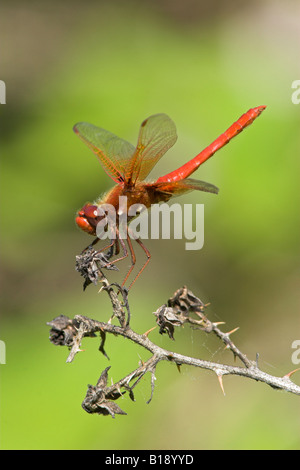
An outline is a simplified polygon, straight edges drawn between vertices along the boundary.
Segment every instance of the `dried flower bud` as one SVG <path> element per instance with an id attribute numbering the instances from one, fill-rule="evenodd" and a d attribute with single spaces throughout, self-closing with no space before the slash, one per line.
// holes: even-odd
<path id="1" fill-rule="evenodd" d="M 198 312 L 204 312 L 205 304 L 198 298 L 185 286 L 183 288 L 179 289 L 175 292 L 174 296 L 170 298 L 168 302 L 168 306 L 174 308 L 172 309 L 176 312 L 180 311 L 184 316 L 188 316 L 189 311 Z"/>
<path id="2" fill-rule="evenodd" d="M 66 346 L 70 347 L 73 343 L 73 339 L 77 332 L 77 328 L 79 325 L 75 321 L 70 319 L 64 315 L 60 315 L 51 321 L 46 324 L 51 326 L 50 335 L 49 339 L 53 344 L 58 345 Z"/>
<path id="3" fill-rule="evenodd" d="M 111 415 L 114 419 L 115 414 L 119 414 L 126 415 L 127 413 L 125 412 L 113 401 L 122 396 L 122 393 L 114 389 L 111 393 L 106 386 L 108 378 L 108 371 L 111 367 L 107 367 L 102 373 L 98 381 L 96 386 L 88 385 L 87 395 L 82 403 L 82 407 L 86 412 L 91 413 L 95 413 L 105 415 Z"/>
<path id="4" fill-rule="evenodd" d="M 157 318 L 156 322 L 160 328 L 159 332 L 162 334 L 167 333 L 170 338 L 174 341 L 174 326 L 180 326 L 185 322 L 180 317 L 180 315 L 175 314 L 173 308 L 167 307 L 166 305 L 162 305 L 154 314 Z"/>
<path id="5" fill-rule="evenodd" d="M 75 268 L 80 274 L 85 279 L 83 289 L 84 287 L 84 291 L 88 285 L 92 283 L 97 284 L 100 276 L 101 279 L 101 269 L 105 268 L 111 270 L 119 270 L 114 264 L 109 263 L 109 256 L 101 252 L 98 252 L 91 248 L 91 249 L 85 251 L 80 255 L 76 256 L 76 263 Z"/>
<path id="6" fill-rule="evenodd" d="M 73 340 L 77 333 L 79 327 L 79 323 L 74 319 L 72 320 L 68 317 L 64 315 L 60 315 L 51 321 L 46 323 L 51 327 L 49 339 L 55 345 L 66 346 L 71 347 L 73 344 Z M 86 336 L 96 337 L 96 334 L 94 333 L 87 333 Z"/>

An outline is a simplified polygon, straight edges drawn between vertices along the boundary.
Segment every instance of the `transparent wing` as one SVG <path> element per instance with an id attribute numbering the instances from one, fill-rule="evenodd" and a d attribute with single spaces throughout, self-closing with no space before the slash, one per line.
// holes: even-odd
<path id="1" fill-rule="evenodd" d="M 196 190 L 213 193 L 217 194 L 220 190 L 215 186 L 206 182 L 188 178 L 189 179 L 184 179 L 179 181 L 171 182 L 164 182 L 152 183 L 159 191 L 172 194 L 172 196 L 180 195 L 189 191 Z"/>
<path id="2" fill-rule="evenodd" d="M 74 131 L 81 139 L 98 157 L 106 173 L 117 183 L 125 180 L 125 175 L 128 164 L 136 150 L 134 146 L 128 142 L 118 137 L 112 133 L 106 130 L 85 122 L 82 122 L 75 125 L 73 129 Z"/>
<path id="3" fill-rule="evenodd" d="M 158 161 L 175 143 L 177 139 L 176 127 L 173 121 L 165 114 L 157 114 L 145 119 L 141 125 L 136 150 L 128 164 L 125 175 L 125 180 L 134 182 L 144 180 L 149 173 Z"/>

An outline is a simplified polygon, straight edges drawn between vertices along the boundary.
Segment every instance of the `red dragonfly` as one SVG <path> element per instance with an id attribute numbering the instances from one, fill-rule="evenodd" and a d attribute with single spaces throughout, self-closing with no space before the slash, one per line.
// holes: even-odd
<path id="1" fill-rule="evenodd" d="M 176 170 L 158 178 L 155 182 L 149 182 L 143 181 L 162 156 L 175 144 L 177 137 L 175 123 L 165 114 L 154 114 L 142 122 L 136 147 L 108 131 L 85 122 L 79 123 L 74 126 L 74 131 L 97 156 L 106 172 L 116 184 L 103 198 L 97 200 L 92 204 L 87 202 L 77 214 L 76 223 L 80 228 L 95 237 L 97 225 L 102 218 L 96 210 L 103 204 L 109 204 L 113 206 L 117 214 L 119 209 L 119 196 L 127 196 L 127 212 L 133 204 L 143 204 L 148 209 L 153 204 L 168 201 L 171 197 L 183 194 L 192 190 L 199 190 L 218 194 L 218 188 L 212 184 L 189 178 L 192 173 L 215 153 L 255 120 L 267 106 L 257 106 L 244 114 L 211 144 L 196 156 Z M 119 243 L 124 251 L 114 262 L 120 261 L 129 255 L 124 240 L 119 235 L 117 216 L 114 239 L 101 252 L 110 248 L 112 256 L 114 248 L 117 256 L 120 252 Z M 136 263 L 136 258 L 127 226 L 127 241 L 131 258 L 131 266 L 122 284 L 124 286 Z M 130 288 L 150 261 L 151 254 L 138 237 L 136 241 L 145 252 L 147 259 L 129 287 Z M 95 244 L 100 238 L 96 238 L 88 248 Z M 128 217 L 128 223 L 134 217 Z"/>

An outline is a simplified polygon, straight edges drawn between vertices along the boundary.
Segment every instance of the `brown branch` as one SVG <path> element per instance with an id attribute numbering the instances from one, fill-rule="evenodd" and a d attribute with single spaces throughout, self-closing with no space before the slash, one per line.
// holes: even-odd
<path id="1" fill-rule="evenodd" d="M 127 382 L 127 378 L 133 376 L 136 372 L 140 373 L 145 370 L 150 370 L 150 366 L 156 365 L 161 361 L 165 360 L 180 365 L 186 365 L 193 366 L 213 371 L 218 375 L 237 375 L 263 382 L 275 388 L 284 390 L 296 394 L 300 395 L 300 387 L 294 383 L 289 379 L 288 374 L 283 377 L 277 377 L 266 373 L 259 369 L 255 362 L 250 362 L 247 358 L 247 364 L 252 364 L 245 367 L 233 366 L 204 360 L 187 356 L 164 349 L 149 340 L 147 336 L 136 333 L 129 327 L 125 329 L 118 326 L 102 322 L 79 315 L 74 319 L 85 327 L 82 329 L 87 333 L 93 333 L 102 331 L 116 335 L 120 335 L 130 340 L 151 352 L 153 354 L 151 362 L 147 362 L 123 379 L 116 383 L 122 385 Z M 67 360 L 68 363 L 75 358 L 74 350 L 73 348 Z M 76 352 L 80 351 L 76 340 Z M 234 345 L 234 350 L 239 352 L 238 356 L 241 354 Z M 225 338 L 225 342 L 227 342 L 226 334 L 224 332 Z"/>
<path id="2" fill-rule="evenodd" d="M 185 287 L 176 291 L 173 297 L 155 312 L 156 320 L 162 334 L 167 334 L 174 341 L 175 327 L 182 327 L 186 322 L 194 328 L 216 335 L 242 364 L 241 366 L 218 363 L 187 356 L 162 348 L 151 341 L 148 337 L 150 330 L 144 334 L 139 334 L 131 329 L 129 323 L 130 315 L 126 291 L 117 286 L 110 285 L 102 273 L 101 281 L 111 300 L 113 311 L 111 319 L 107 322 L 101 322 L 82 315 L 76 315 L 73 320 L 63 315 L 48 323 L 51 327 L 50 340 L 57 345 L 65 345 L 71 348 L 66 362 L 72 362 L 80 350 L 82 339 L 87 336 L 96 336 L 96 332 L 100 334 L 101 341 L 99 349 L 108 359 L 104 347 L 108 334 L 122 336 L 147 350 L 151 353 L 150 359 L 136 368 L 114 384 L 107 386 L 108 374 L 109 367 L 103 371 L 95 387 L 89 384 L 87 394 L 81 406 L 89 413 L 109 414 L 113 417 L 117 414 L 127 414 L 114 402 L 128 391 L 131 400 L 135 400 L 133 390 L 148 371 L 151 375 L 151 390 L 150 403 L 154 389 L 156 366 L 162 361 L 167 361 L 175 364 L 179 367 L 183 365 L 192 366 L 212 371 L 216 374 L 221 388 L 224 394 L 223 375 L 236 375 L 262 382 L 274 388 L 300 395 L 300 387 L 291 380 L 291 372 L 282 377 L 273 376 L 259 369 L 257 361 L 250 360 L 240 350 L 232 340 L 231 336 L 237 329 L 224 333 L 220 328 L 220 322 L 211 322 L 205 314 L 206 305 Z M 118 319 L 119 325 L 112 324 L 112 318 Z M 123 294 L 121 300 L 119 294 Z"/>

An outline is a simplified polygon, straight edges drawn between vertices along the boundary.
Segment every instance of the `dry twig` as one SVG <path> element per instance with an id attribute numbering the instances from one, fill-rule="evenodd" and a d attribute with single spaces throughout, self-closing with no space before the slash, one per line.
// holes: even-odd
<path id="1" fill-rule="evenodd" d="M 155 375 L 157 365 L 162 361 L 172 362 L 178 366 L 185 365 L 197 367 L 210 370 L 216 374 L 221 388 L 224 394 L 223 375 L 237 375 L 265 383 L 273 388 L 300 395 L 300 387 L 293 382 L 290 377 L 294 371 L 288 373 L 283 377 L 277 377 L 266 373 L 259 368 L 257 358 L 254 362 L 246 357 L 232 341 L 231 336 L 237 329 L 224 333 L 220 328 L 220 322 L 211 322 L 205 314 L 206 305 L 185 287 L 177 290 L 172 298 L 155 312 L 156 322 L 159 327 L 160 334 L 167 334 L 173 341 L 175 327 L 180 327 L 187 323 L 202 331 L 216 335 L 242 364 L 241 366 L 235 366 L 208 361 L 176 353 L 160 347 L 151 341 L 148 337 L 150 330 L 144 334 L 139 334 L 132 330 L 129 324 L 130 315 L 126 291 L 121 289 L 118 285 L 111 285 L 101 271 L 104 265 L 98 266 L 99 271 L 92 270 L 92 276 L 103 284 L 103 288 L 108 294 L 112 302 L 113 314 L 111 318 L 117 318 L 119 325 L 115 325 L 110 321 L 102 322 L 80 315 L 76 315 L 73 320 L 63 315 L 56 318 L 47 324 L 51 326 L 50 339 L 53 344 L 67 346 L 70 350 L 67 362 L 73 361 L 80 348 L 83 337 L 94 336 L 99 332 L 101 340 L 99 350 L 108 358 L 104 348 L 107 334 L 112 334 L 122 336 L 145 348 L 152 354 L 149 360 L 141 365 L 114 384 L 107 386 L 109 366 L 104 370 L 95 386 L 89 385 L 86 396 L 82 404 L 83 409 L 90 413 L 109 414 L 113 417 L 117 414 L 127 414 L 114 402 L 128 391 L 130 399 L 134 400 L 134 389 L 148 371 L 151 375 L 151 395 L 148 403 L 150 402 L 154 391 Z M 120 291 L 122 295 L 121 301 L 119 295 Z M 89 281 L 85 280 L 86 286 Z"/>

